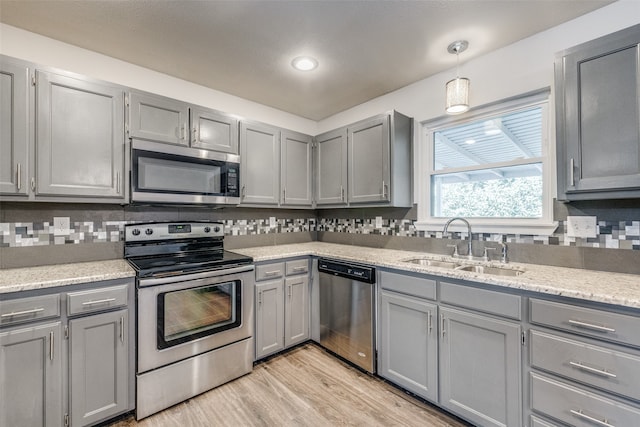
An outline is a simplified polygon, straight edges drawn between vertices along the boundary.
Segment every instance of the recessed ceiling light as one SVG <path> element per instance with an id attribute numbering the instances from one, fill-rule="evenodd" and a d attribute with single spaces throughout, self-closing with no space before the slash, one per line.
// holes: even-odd
<path id="1" fill-rule="evenodd" d="M 300 56 L 293 59 L 291 63 L 294 68 L 300 71 L 310 71 L 317 68 L 318 64 L 317 60 L 311 57 L 304 56 Z"/>
<path id="2" fill-rule="evenodd" d="M 477 141 L 473 139 L 468 139 L 464 141 L 466 142 L 464 143 L 471 145 L 475 143 Z"/>

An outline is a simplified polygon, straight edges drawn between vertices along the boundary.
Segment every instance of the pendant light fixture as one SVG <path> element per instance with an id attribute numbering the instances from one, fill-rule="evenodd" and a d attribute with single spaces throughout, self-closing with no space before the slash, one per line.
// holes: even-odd
<path id="1" fill-rule="evenodd" d="M 449 53 L 456 55 L 456 78 L 446 83 L 446 112 L 449 114 L 459 114 L 465 112 L 469 109 L 469 95 L 470 79 L 459 77 L 459 54 L 467 49 L 469 43 L 465 40 L 460 41 L 456 41 L 450 44 L 447 49 Z"/>

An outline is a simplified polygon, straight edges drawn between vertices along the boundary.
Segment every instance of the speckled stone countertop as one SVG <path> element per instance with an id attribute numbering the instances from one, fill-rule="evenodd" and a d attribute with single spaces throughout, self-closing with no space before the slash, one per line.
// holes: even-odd
<path id="1" fill-rule="evenodd" d="M 640 309 L 640 275 L 626 274 L 528 264 L 512 263 L 504 265 L 492 261 L 488 264 L 507 268 L 525 270 L 520 276 L 499 276 L 413 264 L 402 261 L 415 258 L 427 258 L 439 260 L 454 261 L 466 264 L 487 264 L 459 259 L 455 260 L 446 256 L 434 254 L 343 245 L 319 242 L 310 243 L 237 249 L 233 251 L 255 258 L 254 262 L 259 262 L 291 257 L 309 255 L 320 256 L 369 264 L 377 266 L 415 272 L 433 274 L 447 278 L 462 279 L 505 287 L 587 300 Z"/>
<path id="2" fill-rule="evenodd" d="M 47 288 L 68 285 L 122 278 L 135 277 L 135 271 L 124 259 L 52 265 L 22 268 L 4 269 L 0 270 L 0 294 L 21 291 Z"/>

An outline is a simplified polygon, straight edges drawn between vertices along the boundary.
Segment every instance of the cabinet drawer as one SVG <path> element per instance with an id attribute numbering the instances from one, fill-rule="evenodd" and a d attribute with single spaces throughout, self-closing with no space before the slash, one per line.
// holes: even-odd
<path id="1" fill-rule="evenodd" d="M 99 311 L 127 305 L 128 285 L 121 285 L 105 288 L 68 293 L 67 299 L 68 316 Z"/>
<path id="2" fill-rule="evenodd" d="M 541 369 L 618 394 L 640 401 L 640 357 L 572 340 L 538 331 L 531 331 L 531 366 Z"/>
<path id="3" fill-rule="evenodd" d="M 611 341 L 640 347 L 640 336 L 637 332 L 640 328 L 640 318 L 636 317 L 566 304 L 541 300 L 531 299 L 531 322 L 537 324 Z"/>
<path id="4" fill-rule="evenodd" d="M 564 383 L 531 373 L 531 404 L 534 411 L 544 414 L 573 426 L 580 427 L 607 426 L 636 426 L 640 416 L 640 410 L 630 406 L 602 396 L 578 388 Z"/>
<path id="5" fill-rule="evenodd" d="M 43 319 L 48 318 L 60 317 L 60 298 L 59 294 L 52 294 L 5 301 L 0 301 L 0 325 L 3 326 Z"/>
<path id="6" fill-rule="evenodd" d="M 393 291 L 409 295 L 415 296 L 432 300 L 436 300 L 436 281 L 429 279 L 405 275 L 387 272 L 380 272 L 380 281 L 382 289 Z"/>
<path id="7" fill-rule="evenodd" d="M 301 260 L 289 261 L 286 262 L 285 266 L 286 276 L 298 274 L 307 273 L 309 269 L 309 262 L 306 258 Z"/>
<path id="8" fill-rule="evenodd" d="M 285 270 L 285 266 L 284 261 L 280 263 L 275 263 L 263 265 L 259 265 L 255 267 L 256 277 L 257 281 L 276 278 L 283 277 Z"/>
<path id="9" fill-rule="evenodd" d="M 444 303 L 472 309 L 513 319 L 521 320 L 521 299 L 519 296 L 462 285 L 459 285 L 445 282 L 441 282 L 441 301 Z"/>

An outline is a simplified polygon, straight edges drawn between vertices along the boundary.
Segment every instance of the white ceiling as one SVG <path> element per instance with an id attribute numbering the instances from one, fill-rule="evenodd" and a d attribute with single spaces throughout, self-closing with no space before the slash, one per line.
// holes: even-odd
<path id="1" fill-rule="evenodd" d="M 455 66 L 455 56 L 447 54 L 447 45 L 456 39 L 467 39 L 470 44 L 469 49 L 460 55 L 461 63 L 609 4 L 612 0 L 528 0 L 320 1 L 215 0 L 203 1 L 179 0 L 0 0 L 0 18 L 1 22 L 260 103 L 316 121 Z M 298 55 L 312 55 L 320 62 L 319 68 L 311 72 L 296 72 L 289 64 Z"/>

